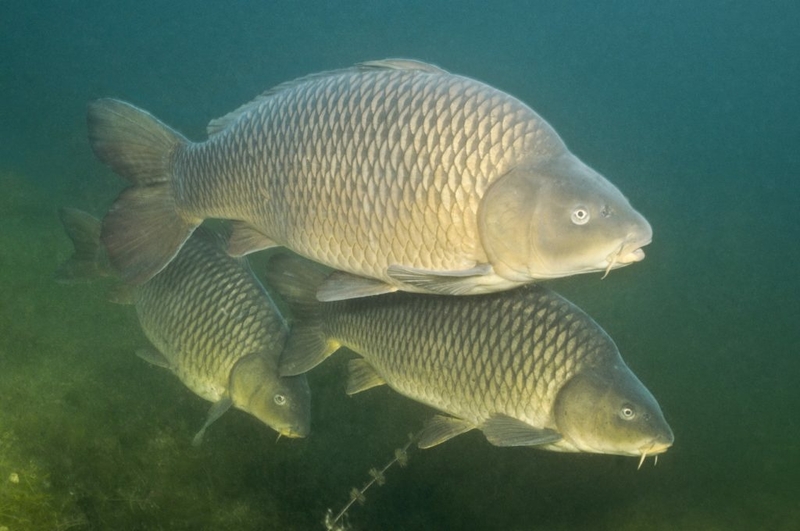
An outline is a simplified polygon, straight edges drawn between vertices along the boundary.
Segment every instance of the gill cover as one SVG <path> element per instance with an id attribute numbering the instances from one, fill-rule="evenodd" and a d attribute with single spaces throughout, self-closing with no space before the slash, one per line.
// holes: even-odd
<path id="1" fill-rule="evenodd" d="M 533 166 L 519 166 L 496 180 L 486 191 L 478 210 L 478 225 L 482 244 L 490 264 L 498 274 L 510 280 L 523 281 L 562 277 L 574 274 L 603 271 L 609 268 L 609 260 L 616 257 L 624 248 L 626 256 L 614 265 L 619 267 L 636 260 L 626 255 L 651 241 L 652 232 L 646 220 L 632 208 L 627 200 L 615 186 L 571 154 L 567 153 Z"/>
<path id="2" fill-rule="evenodd" d="M 535 251 L 532 247 L 532 236 L 538 187 L 531 172 L 516 168 L 495 181 L 488 189 L 481 201 L 478 211 L 478 229 L 482 245 L 489 262 L 497 274 L 509 280 L 525 282 L 532 280 L 529 270 Z"/>

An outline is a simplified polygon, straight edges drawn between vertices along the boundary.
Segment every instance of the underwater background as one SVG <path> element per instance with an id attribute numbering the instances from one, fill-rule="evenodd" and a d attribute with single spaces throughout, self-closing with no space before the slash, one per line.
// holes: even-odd
<path id="1" fill-rule="evenodd" d="M 201 448 L 189 444 L 210 407 L 167 372 L 147 365 L 133 354 L 147 343 L 131 308 L 107 303 L 108 285 L 62 286 L 51 280 L 55 267 L 72 253 L 56 212 L 67 205 L 102 215 L 125 183 L 93 158 L 86 137 L 86 102 L 106 95 L 141 106 L 194 140 L 204 139 L 205 125 L 275 84 L 310 73 L 388 57 L 415 58 L 484 81 L 521 99 L 548 120 L 575 154 L 618 186 L 653 225 L 654 239 L 644 261 L 611 273 L 604 281 L 596 274 L 547 283 L 591 314 L 617 342 L 624 359 L 658 399 L 675 434 L 675 446 L 637 471 L 635 458 L 555 453 L 491 446 L 477 430 L 429 450 L 410 450 L 408 466 L 389 469 L 385 486 L 372 488 L 348 513 L 348 525 L 359 530 L 800 530 L 800 277 L 797 273 L 800 254 L 800 4 L 792 1 L 548 2 L 407 1 L 165 2 L 146 0 L 110 2 L 35 0 L 3 3 L 0 25 L 0 475 L 0 530 L 319 529 L 327 509 L 337 511 L 348 501 L 350 489 L 369 480 L 368 469 L 384 465 L 431 412 L 383 387 L 348 398 L 344 392 L 346 354 L 341 353 L 309 374 L 313 395 L 311 436 L 301 440 L 276 439 L 276 433 L 241 411 L 230 412 L 211 427 Z"/>

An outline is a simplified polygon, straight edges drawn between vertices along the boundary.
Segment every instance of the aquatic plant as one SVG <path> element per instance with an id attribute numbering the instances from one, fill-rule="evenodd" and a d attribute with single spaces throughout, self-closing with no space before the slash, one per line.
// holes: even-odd
<path id="1" fill-rule="evenodd" d="M 84 516 L 70 507 L 69 501 L 52 491 L 49 475 L 37 460 L 24 456 L 21 450 L 23 446 L 14 432 L 6 429 L 0 435 L 0 529 L 53 529 L 57 531 L 65 530 L 87 524 Z"/>
<path id="2" fill-rule="evenodd" d="M 328 509 L 323 522 L 327 531 L 346 531 L 349 529 L 343 519 L 351 507 L 356 501 L 360 504 L 364 504 L 366 500 L 365 493 L 374 483 L 380 486 L 384 485 L 386 481 L 385 474 L 388 469 L 396 463 L 401 467 L 406 467 L 408 460 L 408 449 L 415 442 L 417 435 L 411 434 L 407 443 L 403 447 L 395 449 L 393 458 L 385 465 L 381 469 L 371 468 L 368 472 L 371 478 L 360 488 L 353 487 L 350 492 L 350 498 L 347 504 L 334 516 L 332 509 Z"/>

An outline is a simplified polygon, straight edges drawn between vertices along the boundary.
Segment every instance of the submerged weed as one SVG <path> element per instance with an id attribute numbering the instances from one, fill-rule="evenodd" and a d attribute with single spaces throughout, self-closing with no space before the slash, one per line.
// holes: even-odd
<path id="1" fill-rule="evenodd" d="M 353 504 L 356 502 L 363 505 L 366 501 L 365 492 L 374 484 L 381 486 L 385 484 L 386 480 L 385 474 L 388 469 L 396 463 L 401 467 L 405 467 L 408 462 L 408 450 L 416 439 L 416 435 L 409 435 L 409 440 L 403 447 L 395 449 L 394 456 L 386 465 L 379 469 L 373 467 L 368 472 L 371 478 L 360 488 L 353 487 L 350 492 L 350 501 L 334 516 L 333 510 L 329 509 L 327 511 L 323 523 L 327 531 L 348 531 L 349 527 L 345 521 L 346 514 Z"/>

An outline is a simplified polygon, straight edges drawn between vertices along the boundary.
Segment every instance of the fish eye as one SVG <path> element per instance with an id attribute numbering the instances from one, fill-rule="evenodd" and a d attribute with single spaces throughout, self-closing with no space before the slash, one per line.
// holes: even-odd
<path id="1" fill-rule="evenodd" d="M 590 218 L 589 210 L 582 206 L 579 206 L 572 211 L 571 218 L 572 222 L 577 225 L 582 225 L 588 222 Z"/>
<path id="2" fill-rule="evenodd" d="M 276 394 L 273 398 L 274 401 L 277 405 L 282 406 L 286 403 L 286 398 L 285 396 L 280 394 Z"/>
<path id="3" fill-rule="evenodd" d="M 632 406 L 625 404 L 627 405 L 623 405 L 619 412 L 619 416 L 624 420 L 631 420 L 636 417 L 636 413 Z"/>

